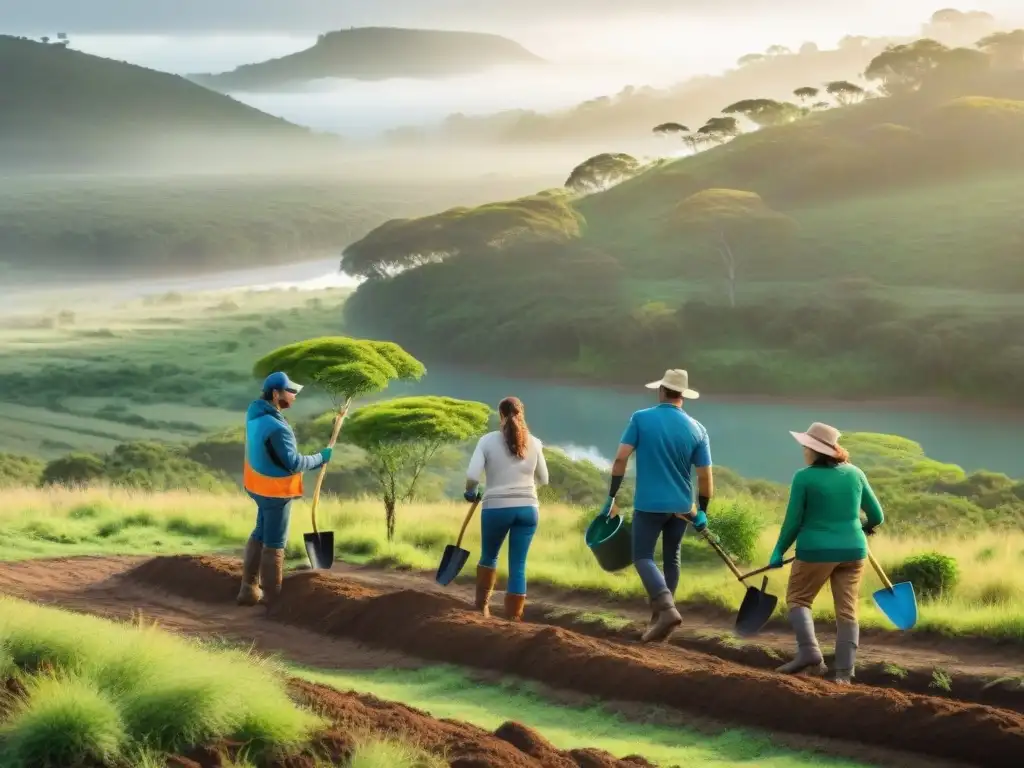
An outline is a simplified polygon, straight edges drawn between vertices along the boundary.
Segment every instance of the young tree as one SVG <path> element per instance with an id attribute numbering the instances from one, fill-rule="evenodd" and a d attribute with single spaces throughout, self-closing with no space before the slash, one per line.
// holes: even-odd
<path id="1" fill-rule="evenodd" d="M 674 134 L 678 135 L 681 139 L 691 150 L 695 152 L 697 148 L 697 140 L 689 127 L 677 122 L 667 122 L 655 126 L 652 130 L 656 135 L 663 136 Z"/>
<path id="2" fill-rule="evenodd" d="M 371 473 L 375 479 L 385 508 L 388 541 L 394 541 L 397 503 L 401 500 L 410 501 L 415 498 L 417 483 L 430 461 L 443 446 L 465 442 L 487 430 L 491 409 L 483 403 L 433 396 L 401 398 L 372 404 L 359 409 L 350 417 L 345 439 L 366 452 Z"/>
<path id="3" fill-rule="evenodd" d="M 291 344 L 273 351 L 258 361 L 253 368 L 254 377 L 263 378 L 275 371 L 282 371 L 298 383 L 320 389 L 331 398 L 337 412 L 329 446 L 334 447 L 350 406 L 355 398 L 382 391 L 394 380 L 418 380 L 426 372 L 423 364 L 395 343 L 339 337 L 321 337 Z M 316 511 L 322 486 L 328 466 L 324 463 L 320 470 L 315 487 L 311 512 L 314 534 L 318 532 L 316 526 Z"/>

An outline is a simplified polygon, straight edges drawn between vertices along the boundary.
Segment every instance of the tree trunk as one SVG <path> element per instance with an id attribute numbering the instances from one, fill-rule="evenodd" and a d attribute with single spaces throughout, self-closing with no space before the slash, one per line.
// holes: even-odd
<path id="1" fill-rule="evenodd" d="M 395 526 L 396 499 L 393 496 L 389 496 L 384 499 L 386 514 L 387 540 L 390 544 L 394 540 Z"/>

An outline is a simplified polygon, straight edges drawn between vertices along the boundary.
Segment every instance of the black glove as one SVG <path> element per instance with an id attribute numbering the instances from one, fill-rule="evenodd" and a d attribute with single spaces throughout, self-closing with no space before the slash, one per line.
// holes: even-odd
<path id="1" fill-rule="evenodd" d="M 875 526 L 867 524 L 863 524 L 862 529 L 863 533 L 867 536 L 873 536 L 875 533 Z"/>

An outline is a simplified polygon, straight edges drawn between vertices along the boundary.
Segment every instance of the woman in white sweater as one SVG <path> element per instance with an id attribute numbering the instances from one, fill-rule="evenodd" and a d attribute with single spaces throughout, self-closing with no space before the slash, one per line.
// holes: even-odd
<path id="1" fill-rule="evenodd" d="M 479 498 L 478 485 L 486 474 L 486 491 L 482 498 L 481 527 L 481 556 L 477 567 L 476 606 L 485 616 L 489 616 L 489 601 L 495 587 L 497 558 L 505 538 L 509 539 L 508 559 L 509 576 L 504 605 L 507 619 L 521 621 L 526 601 L 526 561 L 530 545 L 537 528 L 539 516 L 539 503 L 536 487 L 548 483 L 549 478 L 541 441 L 529 433 L 522 404 L 517 398 L 507 397 L 499 403 L 500 430 L 484 435 L 479 441 L 468 466 L 465 498 L 470 502 Z"/>

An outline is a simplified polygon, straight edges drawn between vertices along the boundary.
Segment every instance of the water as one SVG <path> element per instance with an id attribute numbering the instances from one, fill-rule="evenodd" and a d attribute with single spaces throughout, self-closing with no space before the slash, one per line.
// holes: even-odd
<path id="1" fill-rule="evenodd" d="M 795 403 L 734 402 L 705 392 L 699 400 L 686 404 L 686 410 L 709 430 L 714 462 L 751 477 L 787 482 L 802 465 L 802 452 L 788 432 L 805 430 L 814 420 L 832 424 L 844 432 L 864 431 L 898 434 L 920 443 L 932 458 L 957 464 L 969 471 L 986 469 L 1024 478 L 1024 454 L 1021 450 L 1024 416 L 1016 418 L 948 410 L 931 411 L 866 404 L 803 405 Z M 388 394 L 436 394 L 481 401 L 495 406 L 504 396 L 515 395 L 524 402 L 531 430 L 546 444 L 567 447 L 577 458 L 589 458 L 605 468 L 633 411 L 653 404 L 656 395 L 644 388 L 642 376 L 638 379 L 636 393 L 504 378 L 437 365 L 428 365 L 428 374 L 420 383 L 392 385 Z M 694 385 L 699 391 L 699 372 L 693 371 Z M 649 376 L 656 379 L 661 372 L 653 371 Z"/>

